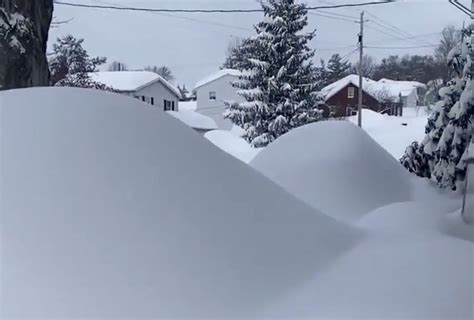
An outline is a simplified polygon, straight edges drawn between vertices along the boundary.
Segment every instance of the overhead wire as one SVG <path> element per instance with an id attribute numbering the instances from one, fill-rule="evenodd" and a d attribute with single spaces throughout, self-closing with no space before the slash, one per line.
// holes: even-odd
<path id="1" fill-rule="evenodd" d="M 131 11 L 154 12 L 177 13 L 258 13 L 263 12 L 263 9 L 176 9 L 156 8 L 134 7 L 133 6 L 125 7 L 113 5 L 82 4 L 73 2 L 58 0 L 54 0 L 54 3 L 58 5 L 68 6 L 82 8 L 97 9 L 112 10 Z M 378 1 L 369 1 L 354 3 L 350 3 L 307 7 L 306 10 L 311 11 L 325 9 L 332 9 L 353 7 L 357 7 L 377 5 L 393 3 L 396 0 L 382 0 Z"/>

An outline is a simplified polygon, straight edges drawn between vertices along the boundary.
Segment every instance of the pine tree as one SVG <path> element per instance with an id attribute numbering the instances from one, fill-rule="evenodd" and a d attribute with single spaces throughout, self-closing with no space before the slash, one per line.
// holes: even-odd
<path id="1" fill-rule="evenodd" d="M 182 101 L 186 101 L 188 99 L 188 95 L 189 93 L 188 89 L 187 89 L 185 84 L 181 87 L 178 85 L 177 87 L 180 94 L 180 100 Z"/>
<path id="2" fill-rule="evenodd" d="M 351 66 L 350 62 L 346 61 L 338 54 L 333 54 L 328 62 L 327 66 L 328 72 L 328 78 L 329 84 L 337 81 L 343 78 L 349 74 L 350 72 Z"/>
<path id="3" fill-rule="evenodd" d="M 233 69 L 242 70 L 250 68 L 249 59 L 253 57 L 254 53 L 253 51 L 255 46 L 252 38 L 247 38 L 242 40 L 238 39 L 229 45 L 226 60 L 222 66 L 222 68 L 229 69 Z"/>
<path id="4" fill-rule="evenodd" d="M 241 80 L 234 84 L 241 90 L 237 91 L 246 101 L 242 103 L 227 102 L 228 110 L 224 115 L 245 130 L 243 137 L 255 147 L 264 147 L 293 128 L 322 119 L 319 108 L 321 102 L 316 92 L 316 84 L 315 69 L 310 61 L 315 52 L 309 48 L 308 43 L 314 38 L 314 32 L 302 33 L 303 29 L 307 26 L 307 10 L 305 4 L 298 4 L 293 0 L 270 0 L 262 3 L 265 19 L 255 26 L 257 35 L 251 38 L 249 50 L 253 54 L 247 60 L 249 66 L 242 71 Z"/>
<path id="5" fill-rule="evenodd" d="M 53 46 L 53 53 L 49 63 L 51 74 L 51 84 L 55 86 L 67 86 L 89 88 L 98 88 L 96 89 L 107 88 L 102 85 L 94 82 L 89 76 L 89 73 L 96 72 L 98 66 L 106 62 L 106 58 L 102 57 L 98 57 L 90 58 L 87 52 L 82 45 L 85 39 L 77 39 L 71 35 L 66 36 L 58 39 L 57 42 Z"/>
<path id="6" fill-rule="evenodd" d="M 406 168 L 420 176 L 430 178 L 437 183 L 439 187 L 444 188 L 458 189 L 465 177 L 466 166 L 464 161 L 471 137 L 472 124 L 470 120 L 474 112 L 474 86 L 471 73 L 471 61 L 472 49 L 469 39 L 452 50 L 448 56 L 448 65 L 456 76 L 448 83 L 447 87 L 440 89 L 439 93 L 441 100 L 436 104 L 433 114 L 429 117 L 426 129 L 426 135 L 421 144 L 415 147 L 415 143 L 408 147 L 406 152 L 401 161 Z"/>

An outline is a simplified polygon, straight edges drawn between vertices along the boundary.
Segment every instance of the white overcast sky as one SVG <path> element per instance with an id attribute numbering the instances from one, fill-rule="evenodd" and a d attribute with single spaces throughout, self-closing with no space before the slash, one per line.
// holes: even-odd
<path id="1" fill-rule="evenodd" d="M 116 60 L 124 62 L 131 68 L 141 68 L 147 65 L 165 65 L 170 67 L 175 75 L 177 84 L 185 83 L 189 89 L 200 79 L 217 70 L 224 60 L 227 46 L 233 37 L 246 37 L 253 33 L 252 25 L 259 21 L 262 17 L 261 13 L 243 14 L 171 14 L 85 9 L 74 8 L 56 5 L 55 14 L 57 20 L 74 19 L 70 22 L 50 32 L 50 44 L 57 36 L 69 34 L 85 39 L 85 47 L 91 55 L 106 56 L 110 62 Z M 368 18 L 365 40 L 367 46 L 414 47 L 435 44 L 439 41 L 441 29 L 445 26 L 451 24 L 461 27 L 463 21 L 469 22 L 469 17 L 459 11 L 445 0 L 403 0 L 393 4 L 364 7 Z M 317 29 L 317 35 L 312 45 L 316 50 L 316 60 L 325 59 L 333 53 L 348 54 L 356 45 L 359 25 L 353 22 L 333 19 L 315 15 L 309 15 L 309 28 Z M 62 0 L 84 4 L 114 4 L 120 6 L 130 6 L 156 8 L 220 8 L 224 9 L 247 8 L 259 8 L 257 0 Z M 379 59 L 390 54 L 430 54 L 434 48 L 402 49 L 366 49 L 366 53 Z M 369 14 L 369 13 L 415 37 L 422 35 L 426 36 L 403 40 L 399 39 L 410 37 L 395 34 L 381 27 L 382 22 Z M 363 0 L 305 0 L 310 5 L 358 2 Z M 335 9 L 328 11 L 339 14 L 357 17 L 362 9 Z M 347 58 L 352 61 L 358 56 L 355 52 Z M 470 0 L 461 0 L 466 6 L 470 6 Z"/>

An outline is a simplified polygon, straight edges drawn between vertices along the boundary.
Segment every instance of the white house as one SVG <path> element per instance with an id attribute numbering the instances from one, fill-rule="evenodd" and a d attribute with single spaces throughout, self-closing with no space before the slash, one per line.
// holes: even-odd
<path id="1" fill-rule="evenodd" d="M 97 72 L 89 74 L 92 80 L 112 88 L 116 91 L 122 94 L 132 96 L 149 104 L 161 108 L 165 111 L 177 111 L 180 94 L 176 88 L 163 78 L 156 73 L 145 71 L 112 71 L 110 72 Z"/>
<path id="2" fill-rule="evenodd" d="M 415 107 L 420 105 L 420 101 L 421 91 L 426 90 L 427 86 L 425 84 L 415 81 L 400 81 L 383 78 L 377 82 L 379 90 L 385 90 L 392 96 L 401 96 L 403 107 Z"/>
<path id="3" fill-rule="evenodd" d="M 204 115 L 211 117 L 217 124 L 220 129 L 229 130 L 233 126 L 230 120 L 224 119 L 223 115 L 226 109 L 224 101 L 244 102 L 243 98 L 237 94 L 237 89 L 232 86 L 232 82 L 237 81 L 240 75 L 240 71 L 232 69 L 223 69 L 203 79 L 197 83 L 195 87 L 196 93 L 196 111 Z"/>

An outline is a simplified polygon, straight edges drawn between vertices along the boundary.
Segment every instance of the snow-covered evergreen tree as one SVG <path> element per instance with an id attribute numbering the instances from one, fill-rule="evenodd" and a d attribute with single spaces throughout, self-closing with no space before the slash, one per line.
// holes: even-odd
<path id="1" fill-rule="evenodd" d="M 106 58 L 100 57 L 90 58 L 87 52 L 82 45 L 84 40 L 74 38 L 71 34 L 62 38 L 58 38 L 57 42 L 53 46 L 53 53 L 50 59 L 49 64 L 51 72 L 51 79 L 52 85 L 57 86 L 79 87 L 86 88 L 92 88 L 104 90 L 108 90 L 112 89 L 95 82 L 90 78 L 89 73 L 97 71 L 97 67 L 106 62 Z"/>
<path id="2" fill-rule="evenodd" d="M 302 33 L 303 29 L 307 26 L 307 10 L 305 5 L 297 3 L 293 0 L 269 0 L 262 3 L 264 14 L 264 20 L 255 26 L 257 34 L 249 41 L 251 57 L 247 58 L 248 68 L 243 69 L 241 80 L 234 84 L 240 89 L 238 93 L 247 100 L 242 103 L 228 103 L 228 111 L 224 115 L 245 130 L 243 137 L 256 147 L 264 147 L 293 128 L 322 119 L 319 108 L 321 101 L 316 92 L 315 69 L 310 61 L 315 52 L 309 48 L 308 43 L 314 36 L 314 32 Z"/>
<path id="3" fill-rule="evenodd" d="M 327 65 L 328 73 L 328 84 L 330 84 L 339 80 L 343 78 L 348 75 L 349 75 L 351 67 L 351 63 L 346 60 L 345 60 L 338 54 L 333 54 L 329 60 Z"/>
<path id="4" fill-rule="evenodd" d="M 473 107 L 474 103 L 473 99 L 474 89 L 471 72 L 471 59 L 472 51 L 469 38 L 452 50 L 448 56 L 448 64 L 453 70 L 456 75 L 447 86 L 439 90 L 440 101 L 436 104 L 433 114 L 429 117 L 426 129 L 426 136 L 420 145 L 415 143 L 408 147 L 406 153 L 401 159 L 401 163 L 409 170 L 420 176 L 430 178 L 443 188 L 457 189 L 464 179 L 466 167 L 464 162 L 464 158 L 471 138 L 472 130 L 471 117 L 474 112 Z"/>

